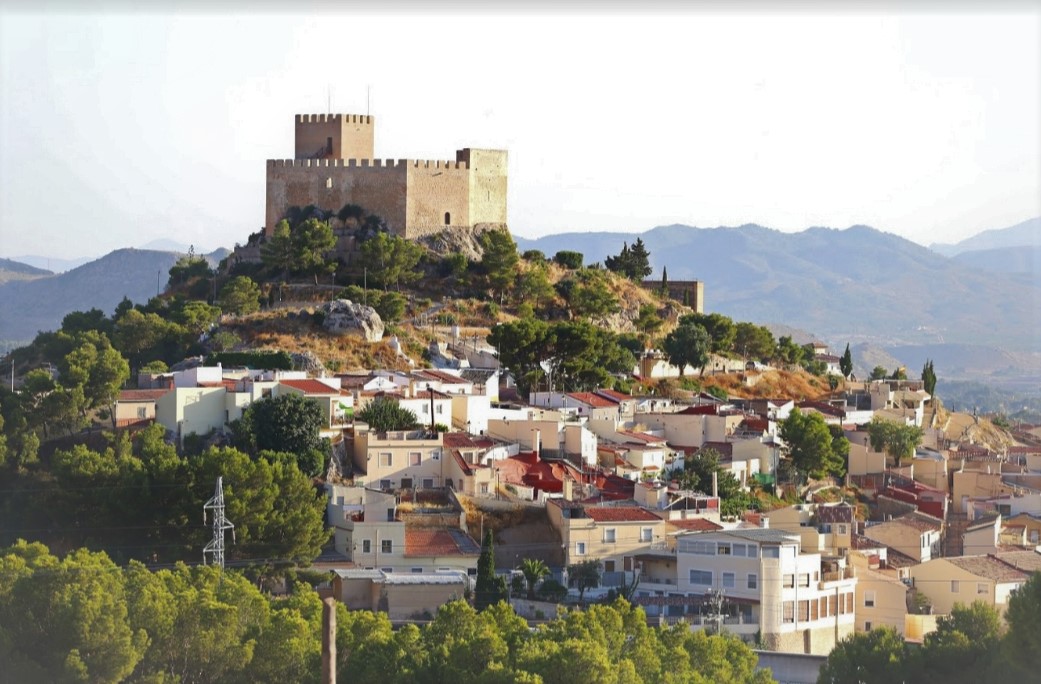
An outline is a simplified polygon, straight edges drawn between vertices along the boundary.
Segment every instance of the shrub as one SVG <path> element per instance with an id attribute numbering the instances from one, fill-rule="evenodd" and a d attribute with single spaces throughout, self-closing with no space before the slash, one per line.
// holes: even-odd
<path id="1" fill-rule="evenodd" d="M 554 262 L 563 267 L 574 270 L 582 268 L 583 261 L 584 257 L 582 253 L 568 250 L 560 250 L 554 256 Z"/>

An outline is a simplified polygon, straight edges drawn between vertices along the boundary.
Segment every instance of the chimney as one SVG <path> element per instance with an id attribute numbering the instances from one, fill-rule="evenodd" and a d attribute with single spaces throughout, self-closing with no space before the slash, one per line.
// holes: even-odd
<path id="1" fill-rule="evenodd" d="M 718 498 L 718 475 L 715 470 L 712 474 L 712 495 L 714 498 Z"/>
<path id="2" fill-rule="evenodd" d="M 541 459 L 541 433 L 539 429 L 532 428 L 532 437 L 531 441 L 532 445 L 532 450 L 536 456 L 536 460 Z"/>

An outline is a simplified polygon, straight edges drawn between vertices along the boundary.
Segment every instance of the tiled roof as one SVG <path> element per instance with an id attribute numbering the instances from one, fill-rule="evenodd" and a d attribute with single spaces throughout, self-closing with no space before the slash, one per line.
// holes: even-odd
<path id="1" fill-rule="evenodd" d="M 339 394 L 339 390 L 317 380 L 313 379 L 304 379 L 302 380 L 281 380 L 279 384 L 301 391 L 306 394 L 313 395 L 324 395 Z"/>
<path id="2" fill-rule="evenodd" d="M 615 407 L 616 403 L 598 395 L 587 392 L 566 393 L 566 396 L 594 408 L 608 408 Z"/>
<path id="3" fill-rule="evenodd" d="M 161 389 L 144 389 L 120 390 L 118 401 L 123 402 L 143 402 L 154 401 L 172 390 L 165 388 Z"/>
<path id="4" fill-rule="evenodd" d="M 635 440 L 642 443 L 649 444 L 663 444 L 667 441 L 663 437 L 659 437 L 645 433 L 619 430 L 618 434 L 622 435 L 631 440 Z"/>
<path id="5" fill-rule="evenodd" d="M 647 510 L 636 506 L 601 507 L 595 506 L 589 506 L 584 509 L 587 516 L 597 522 L 635 522 L 639 521 L 660 522 L 662 519 Z"/>
<path id="6" fill-rule="evenodd" d="M 624 401 L 630 401 L 634 399 L 634 397 L 617 391 L 612 389 L 597 389 L 595 393 L 615 403 L 620 403 Z"/>
<path id="7" fill-rule="evenodd" d="M 457 556 L 476 555 L 480 554 L 480 548 L 473 539 L 460 530 L 447 528 L 439 529 L 407 528 L 405 532 L 405 557 Z"/>
<path id="8" fill-rule="evenodd" d="M 459 376 L 441 371 L 437 369 L 422 369 L 413 373 L 413 376 L 418 376 L 422 379 L 431 378 L 445 383 L 454 384 L 467 384 L 469 381 Z"/>
<path id="9" fill-rule="evenodd" d="M 1034 550 L 1018 550 L 1009 552 L 995 554 L 994 557 L 1003 562 L 1025 572 L 1031 573 L 1041 571 L 1041 554 Z"/>
<path id="10" fill-rule="evenodd" d="M 1011 582 L 1024 581 L 1028 578 L 1027 574 L 1020 570 L 991 556 L 984 555 L 978 556 L 946 557 L 945 560 L 959 568 L 976 576 L 999 582 Z"/>
<path id="11" fill-rule="evenodd" d="M 464 432 L 447 432 L 443 434 L 443 442 L 446 447 L 455 448 L 489 448 L 495 444 L 487 437 L 476 437 Z"/>
<path id="12" fill-rule="evenodd" d="M 849 504 L 838 504 L 829 506 L 818 506 L 816 510 L 816 514 L 818 522 L 823 523 L 851 523 L 853 520 L 853 515 L 854 509 Z"/>
<path id="13" fill-rule="evenodd" d="M 685 531 L 713 531 L 723 529 L 722 525 L 713 522 L 705 518 L 689 518 L 678 520 L 666 520 L 667 524 Z"/>

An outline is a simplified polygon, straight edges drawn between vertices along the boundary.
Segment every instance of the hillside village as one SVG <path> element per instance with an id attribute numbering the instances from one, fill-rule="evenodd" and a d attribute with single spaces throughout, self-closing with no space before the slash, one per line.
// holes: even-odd
<path id="1" fill-rule="evenodd" d="M 1012 597 L 1041 566 L 1041 427 L 1024 425 L 1005 432 L 981 417 L 949 414 L 937 399 L 931 362 L 917 380 L 902 369 L 855 378 L 849 356 L 818 342 L 802 347 L 758 327 L 706 312 L 708 283 L 651 277 L 641 242 L 600 264 L 584 266 L 581 254 L 518 254 L 505 226 L 506 151 L 463 149 L 452 162 L 374 161 L 372 116 L 297 116 L 295 160 L 268 161 L 267 224 L 221 264 L 225 288 L 217 296 L 217 274 L 183 259 L 171 271 L 167 293 L 142 308 L 128 302 L 111 317 L 82 311 L 10 359 L 21 365 L 18 390 L 2 394 L 9 432 L 19 419 L 25 432 L 8 440 L 11 454 L 26 452 L 34 428 L 45 439 L 41 449 L 9 469 L 50 483 L 89 460 L 84 442 L 103 427 L 127 437 L 110 458 L 129 460 L 130 440 L 166 440 L 148 447 L 219 477 L 213 501 L 235 500 L 248 485 L 218 466 L 230 451 L 252 440 L 251 458 L 292 472 L 324 518 L 320 549 L 272 559 L 306 568 L 318 592 L 349 610 L 381 613 L 395 626 L 428 623 L 447 603 L 502 598 L 532 627 L 620 597 L 641 608 L 648 624 L 735 635 L 761 653 L 816 655 L 815 668 L 850 636 L 890 627 L 907 643 L 922 644 L 959 605 L 980 602 L 1004 615 Z M 266 407 L 310 407 L 308 448 L 291 467 L 260 438 Z M 276 252 L 310 230 L 315 231 L 310 262 Z M 97 390 L 98 360 L 110 353 L 116 383 L 110 397 Z M 230 513 L 205 550 L 225 552 L 224 532 L 236 522 Z M 392 277 L 386 264 L 417 244 L 424 246 Z M 261 577 L 276 594 L 290 590 L 286 577 Z M 150 336 L 164 318 L 184 328 Z M 228 559 L 251 561 L 227 540 Z M 149 560 L 145 552 L 127 551 L 124 560 Z M 481 565 L 494 556 L 494 578 Z"/>

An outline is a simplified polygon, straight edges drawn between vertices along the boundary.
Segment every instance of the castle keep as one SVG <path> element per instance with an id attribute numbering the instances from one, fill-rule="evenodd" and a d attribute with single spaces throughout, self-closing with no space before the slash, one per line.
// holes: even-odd
<path id="1" fill-rule="evenodd" d="M 293 159 L 267 160 L 265 234 L 269 236 L 290 207 L 313 205 L 335 213 L 347 204 L 359 205 L 369 213 L 380 216 L 393 234 L 413 238 L 457 227 L 502 227 L 506 225 L 507 151 L 468 148 L 457 151 L 454 161 L 434 160 L 374 160 L 374 116 L 339 114 L 296 115 L 295 128 L 295 155 Z"/>

